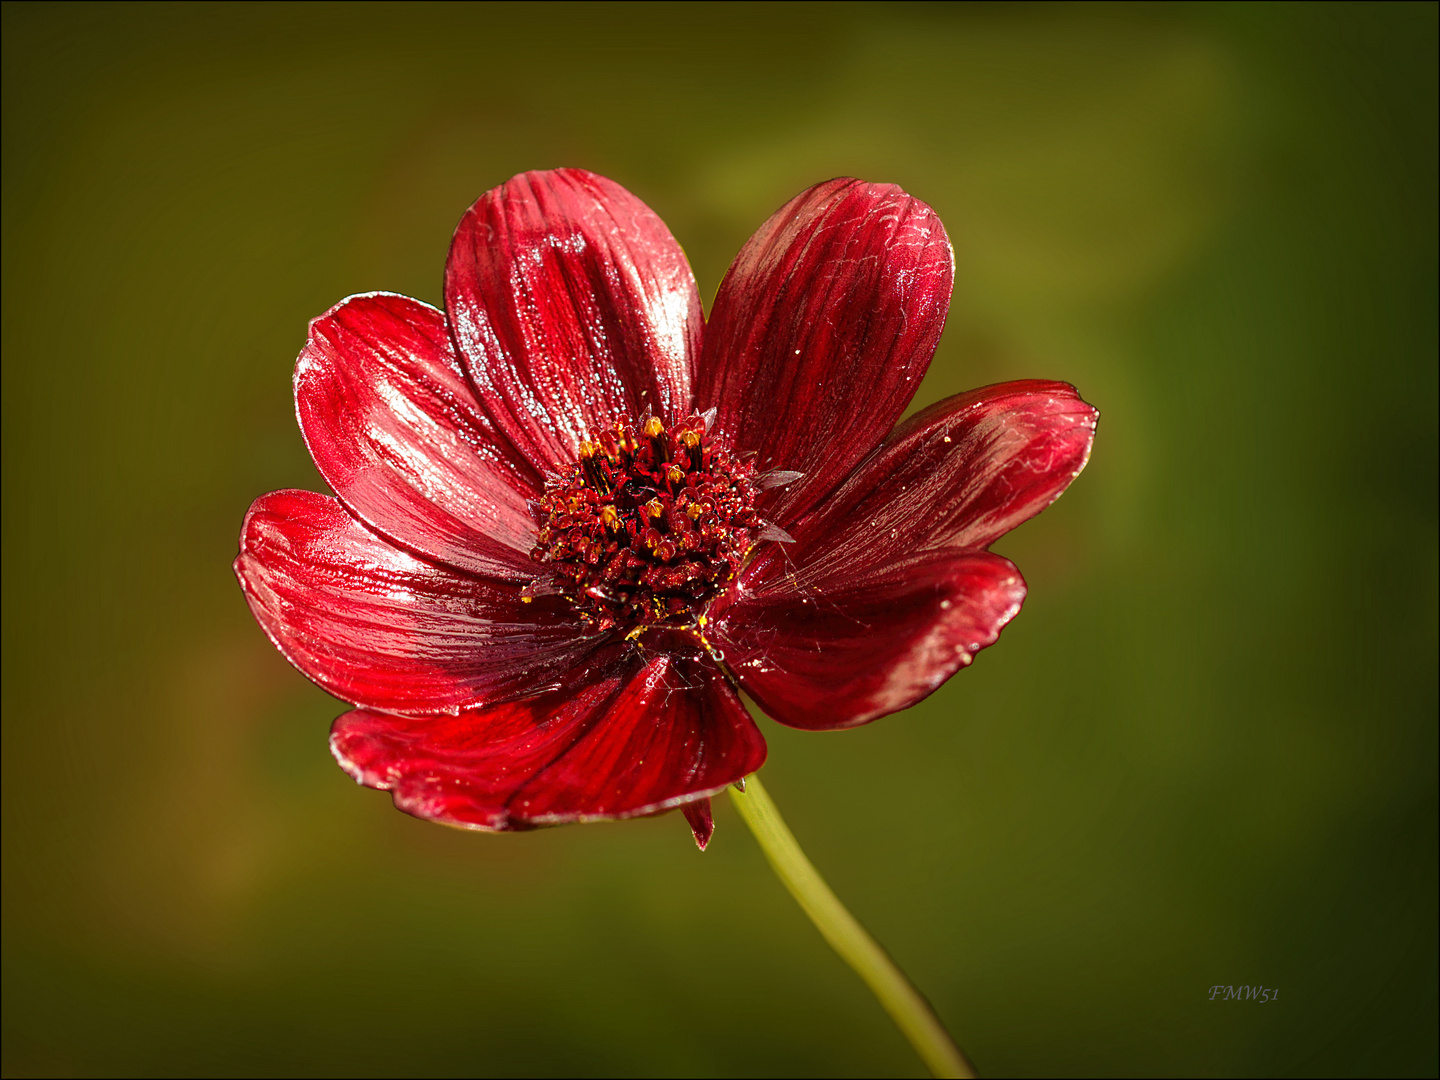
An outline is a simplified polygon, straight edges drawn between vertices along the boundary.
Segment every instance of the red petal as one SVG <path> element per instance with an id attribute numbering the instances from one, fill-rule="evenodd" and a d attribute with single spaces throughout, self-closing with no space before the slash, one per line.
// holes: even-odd
<path id="1" fill-rule="evenodd" d="M 279 491 L 255 501 L 243 524 L 235 570 L 254 615 L 281 652 L 308 677 L 344 701 L 382 709 L 410 712 L 445 712 L 536 692 L 551 686 L 594 646 L 578 638 L 573 616 L 550 600 L 521 603 L 518 586 L 474 578 L 418 558 L 395 547 L 354 520 L 335 499 L 303 491 Z"/>
<path id="2" fill-rule="evenodd" d="M 744 600 L 728 610 L 713 632 L 742 686 L 775 719 L 797 728 L 828 729 L 856 726 L 905 708 L 926 696 L 998 638 L 1001 628 L 1018 612 L 1025 594 L 1025 583 L 1012 563 L 989 553 L 973 552 L 894 564 L 879 570 L 861 565 L 828 565 L 812 592 L 776 592 L 765 598 Z"/>
<path id="3" fill-rule="evenodd" d="M 698 294 L 687 260 L 664 224 L 647 206 L 613 181 L 579 169 L 523 173 L 480 197 L 458 224 L 446 266 L 445 302 L 455 341 L 487 411 L 503 434 L 536 465 L 546 467 L 575 460 L 580 440 L 626 416 L 638 419 L 652 410 L 668 422 L 690 410 L 692 370 L 704 324 Z"/>
<path id="4" fill-rule="evenodd" d="M 706 333 L 696 390 L 697 404 L 719 406 L 718 425 L 740 451 L 758 450 L 757 469 L 799 470 L 805 476 L 769 495 L 767 515 L 786 527 L 829 492 L 892 429 L 926 372 L 947 313 L 953 278 L 953 256 L 944 228 L 931 208 L 895 187 L 840 178 L 808 189 L 776 212 L 740 251 L 720 287 Z"/>
<path id="5" fill-rule="evenodd" d="M 539 495 L 529 468 L 512 461 L 475 399 L 450 343 L 442 313 L 420 302 L 388 293 L 351 297 L 311 323 L 309 338 L 295 366 L 295 397 L 300 426 L 319 470 L 347 506 L 370 526 L 410 550 L 474 573 L 509 580 L 528 580 L 535 575 L 528 557 L 536 531 L 526 503 Z"/>
<path id="6" fill-rule="evenodd" d="M 714 831 L 714 822 L 709 797 L 707 797 L 682 805 L 681 810 L 692 831 L 696 844 L 700 851 L 705 851 Z"/>
<path id="7" fill-rule="evenodd" d="M 713 638 L 722 645 L 742 685 L 773 717 L 793 726 L 818 728 L 855 725 L 907 706 L 930 692 L 994 640 L 1024 599 L 1024 583 L 1013 564 L 979 550 L 1059 497 L 1087 461 L 1098 414 L 1067 384 L 1031 380 L 986 388 L 946 400 L 908 420 L 813 513 L 792 527 L 794 544 L 762 545 L 728 598 L 714 610 Z"/>
<path id="8" fill-rule="evenodd" d="M 332 730 L 331 749 L 344 769 L 361 784 L 392 792 L 396 807 L 420 817 L 476 829 L 505 830 L 575 821 L 638 816 L 675 807 L 715 793 L 758 768 L 766 756 L 763 738 L 719 671 L 710 663 L 658 654 L 642 666 L 635 660 L 616 660 L 625 653 L 614 649 L 574 672 L 563 688 L 544 696 L 450 716 L 404 717 L 355 710 L 338 718 Z"/>
<path id="9" fill-rule="evenodd" d="M 1087 463 L 1099 414 L 1067 383 L 1032 380 L 990 386 L 946 399 L 909 419 L 807 519 L 789 527 L 797 542 L 781 551 L 765 546 L 745 574 L 745 587 L 756 594 L 779 588 L 786 591 L 795 565 L 806 580 L 836 561 L 867 567 L 925 553 L 984 548 L 1058 498 Z"/>

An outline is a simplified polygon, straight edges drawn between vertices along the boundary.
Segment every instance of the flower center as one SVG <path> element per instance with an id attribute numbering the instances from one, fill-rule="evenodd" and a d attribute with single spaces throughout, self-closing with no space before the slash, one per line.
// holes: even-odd
<path id="1" fill-rule="evenodd" d="M 694 415 L 668 428 L 655 416 L 637 426 L 623 420 L 580 443 L 580 463 L 547 486 L 534 511 L 540 529 L 530 558 L 551 568 L 554 583 L 534 582 L 521 594 L 524 599 L 557 591 L 570 599 L 587 630 L 597 633 L 619 628 L 634 632 L 655 625 L 690 626 L 699 622 L 705 606 L 736 574 L 762 523 L 755 513 L 750 464 L 738 461 L 708 430 L 707 417 Z"/>

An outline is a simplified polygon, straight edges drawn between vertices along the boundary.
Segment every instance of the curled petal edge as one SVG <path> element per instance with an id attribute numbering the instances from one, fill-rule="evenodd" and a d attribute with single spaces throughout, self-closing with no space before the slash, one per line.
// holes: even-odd
<path id="1" fill-rule="evenodd" d="M 766 756 L 764 739 L 716 668 L 662 655 L 643 663 L 616 659 L 623 648 L 577 669 L 559 692 L 451 716 L 409 717 L 357 710 L 341 715 L 331 729 L 331 751 L 342 768 L 362 785 L 390 792 L 397 808 L 414 816 L 479 831 L 512 831 L 565 823 L 623 819 L 653 815 L 705 800 L 759 768 Z"/>

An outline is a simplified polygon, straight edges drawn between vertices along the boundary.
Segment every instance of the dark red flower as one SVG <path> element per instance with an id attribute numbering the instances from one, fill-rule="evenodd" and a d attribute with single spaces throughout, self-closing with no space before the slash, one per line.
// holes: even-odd
<path id="1" fill-rule="evenodd" d="M 577 169 L 523 174 L 482 196 L 458 224 L 445 270 L 445 311 L 383 292 L 351 297 L 314 321 L 294 374 L 298 418 L 313 459 L 338 497 L 282 490 L 256 500 L 243 524 L 235 570 L 254 614 L 276 646 L 309 678 L 357 708 L 336 719 L 330 741 L 338 762 L 362 784 L 391 791 L 399 809 L 456 826 L 500 830 L 685 809 L 702 845 L 710 832 L 708 797 L 760 767 L 766 744 L 737 696 L 743 688 L 777 721 L 807 730 L 852 727 L 914 704 L 994 642 L 1026 595 L 1020 571 L 987 546 L 1056 499 L 1087 462 L 1097 415 L 1068 384 L 1026 380 L 951 397 L 895 427 L 927 368 L 947 312 L 953 277 L 952 248 L 934 211 L 896 187 L 842 178 L 812 187 L 781 208 L 742 249 L 722 283 L 707 325 L 686 257 L 656 214 L 613 181 Z"/>

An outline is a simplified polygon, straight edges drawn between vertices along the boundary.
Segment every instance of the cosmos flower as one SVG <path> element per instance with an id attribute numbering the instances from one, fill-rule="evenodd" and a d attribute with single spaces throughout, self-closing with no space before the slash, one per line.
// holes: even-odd
<path id="1" fill-rule="evenodd" d="M 927 368 L 949 309 L 954 255 L 934 210 L 896 187 L 841 178 L 807 189 L 772 216 L 739 252 L 706 320 L 687 259 L 659 217 L 617 183 L 585 171 L 527 172 L 484 194 L 459 222 L 445 268 L 443 312 L 398 294 L 354 295 L 313 321 L 294 373 L 297 416 L 311 455 L 336 497 L 290 489 L 258 498 L 244 521 L 235 569 L 252 611 L 274 644 L 308 678 L 355 707 L 333 723 L 331 749 L 357 782 L 390 792 L 400 810 L 455 826 L 502 831 L 684 809 L 702 847 L 712 830 L 708 798 L 762 766 L 766 743 L 738 696 L 742 689 L 778 722 L 812 731 L 857 726 L 914 704 L 971 661 L 1019 611 L 1027 588 L 1017 568 L 987 547 L 1057 498 L 1086 464 L 1097 415 L 1066 383 L 1029 381 L 992 386 L 944 400 L 896 426 Z"/>

